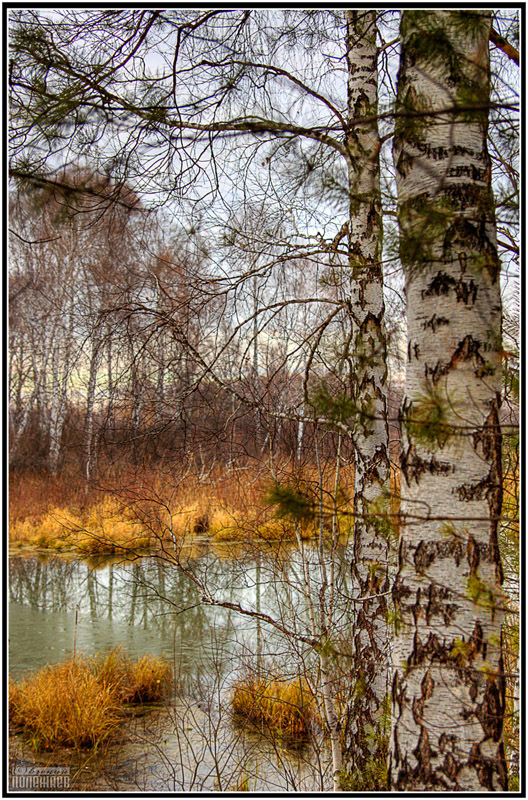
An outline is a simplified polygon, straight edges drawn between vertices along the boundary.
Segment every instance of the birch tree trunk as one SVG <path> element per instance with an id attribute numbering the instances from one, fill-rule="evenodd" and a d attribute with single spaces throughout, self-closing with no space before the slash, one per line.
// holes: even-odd
<path id="1" fill-rule="evenodd" d="M 51 363 L 51 394 L 49 420 L 49 438 L 48 467 L 52 475 L 57 473 L 61 449 L 61 444 L 64 416 L 64 401 L 61 390 L 63 382 L 61 379 L 60 369 L 62 365 L 60 363 L 60 355 L 61 343 L 60 341 L 54 345 Z"/>
<path id="2" fill-rule="evenodd" d="M 107 422 L 108 431 L 113 435 L 115 432 L 115 413 L 116 391 L 116 382 L 114 379 L 114 371 L 113 336 L 114 332 L 111 326 L 107 324 L 105 337 L 106 339 L 106 366 L 108 377 L 107 379 L 108 383 Z"/>
<path id="3" fill-rule="evenodd" d="M 66 331 L 62 332 L 63 342 L 56 343 L 53 354 L 52 363 L 52 380 L 53 386 L 49 425 L 50 433 L 50 441 L 48 457 L 48 464 L 51 474 L 57 474 L 62 448 L 62 437 L 66 417 L 68 397 L 68 387 L 69 383 L 72 357 L 74 321 L 74 304 L 71 296 L 68 300 L 68 308 L 64 310 L 68 320 Z"/>
<path id="4" fill-rule="evenodd" d="M 95 472 L 97 453 L 94 420 L 95 401 L 96 397 L 97 380 L 102 354 L 102 345 L 100 332 L 96 329 L 93 333 L 92 338 L 87 391 L 86 398 L 86 406 L 84 426 L 84 453 L 85 457 L 84 461 L 85 475 L 85 492 L 88 493 Z"/>
<path id="5" fill-rule="evenodd" d="M 389 642 L 387 621 L 388 561 L 388 537 L 376 522 L 375 514 L 383 510 L 389 482 L 388 432 L 386 384 L 387 377 L 382 264 L 382 229 L 379 172 L 380 142 L 376 118 L 378 85 L 377 74 L 376 11 L 346 10 L 348 85 L 348 129 L 347 140 L 350 200 L 348 231 L 351 276 L 350 293 L 354 348 L 352 355 L 355 372 L 351 377 L 353 398 L 359 411 L 356 437 L 354 554 L 352 569 L 356 598 L 370 598 L 355 605 L 353 679 L 355 683 L 347 740 L 346 771 L 354 773 L 353 784 L 360 780 L 369 761 L 387 757 L 379 752 L 381 741 L 377 735 L 389 686 Z M 375 119 L 368 123 L 355 122 L 369 116 Z"/>
<path id="6" fill-rule="evenodd" d="M 400 253 L 405 272 L 408 310 L 408 355 L 405 394 L 401 411 L 404 434 L 401 454 L 403 531 L 400 544 L 398 574 L 393 591 L 397 634 L 394 643 L 393 724 L 390 753 L 390 782 L 393 789 L 403 791 L 460 791 L 507 790 L 507 781 L 502 734 L 505 688 L 501 653 L 502 575 L 497 533 L 502 499 L 499 415 L 501 384 L 501 299 L 490 163 L 486 145 L 490 86 L 488 43 L 492 11 L 428 11 L 403 11 L 401 25 L 402 52 L 398 84 L 397 122 L 394 150 L 399 199 Z"/>

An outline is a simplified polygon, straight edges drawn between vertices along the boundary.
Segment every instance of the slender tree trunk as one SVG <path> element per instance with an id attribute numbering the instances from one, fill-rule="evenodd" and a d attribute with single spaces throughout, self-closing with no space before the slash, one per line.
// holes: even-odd
<path id="1" fill-rule="evenodd" d="M 377 524 L 374 515 L 385 510 L 390 468 L 388 452 L 386 340 L 383 321 L 384 311 L 382 264 L 382 229 L 379 174 L 380 142 L 376 120 L 367 124 L 355 123 L 363 117 L 377 117 L 377 70 L 376 11 L 346 10 L 347 31 L 348 99 L 349 128 L 347 137 L 349 170 L 350 212 L 348 231 L 351 277 L 350 306 L 353 330 L 353 357 L 355 374 L 351 376 L 353 396 L 359 412 L 359 424 L 356 431 L 355 506 L 354 557 L 352 567 L 356 597 L 370 598 L 357 605 L 354 632 L 353 698 L 347 740 L 346 770 L 360 780 L 367 762 L 386 757 L 381 739 L 376 736 L 382 717 L 389 685 L 389 641 L 387 621 L 387 607 L 389 540 Z"/>
<path id="2" fill-rule="evenodd" d="M 146 365 L 144 352 L 139 352 L 133 366 L 132 380 L 133 402 L 133 410 L 132 425 L 134 437 L 134 450 L 136 447 L 136 438 L 140 430 L 141 425 L 144 400 Z"/>
<path id="3" fill-rule="evenodd" d="M 11 345 L 10 352 L 10 366 L 9 385 L 14 402 L 10 404 L 10 411 L 12 423 L 11 446 L 12 455 L 15 456 L 18 442 L 27 424 L 34 396 L 34 391 L 30 397 L 25 399 L 23 393 L 24 385 L 30 382 L 32 369 L 26 366 L 24 355 L 25 336 L 20 335 L 20 340 L 15 356 L 15 347 Z M 14 376 L 16 370 L 16 380 Z M 31 362 L 33 365 L 33 358 Z"/>
<path id="4" fill-rule="evenodd" d="M 52 358 L 52 386 L 50 408 L 48 466 L 52 474 L 57 471 L 61 449 L 62 427 L 63 416 L 61 412 L 61 394 L 60 387 L 61 383 L 59 371 L 60 370 L 59 357 L 59 343 L 54 348 Z"/>
<path id="5" fill-rule="evenodd" d="M 408 356 L 405 395 L 402 406 L 403 440 L 401 457 L 403 530 L 400 544 L 398 573 L 393 591 L 397 632 L 394 645 L 393 720 L 390 759 L 390 787 L 402 791 L 505 791 L 507 782 L 502 734 L 505 688 L 501 653 L 502 575 L 497 533 L 502 500 L 499 413 L 501 389 L 501 300 L 490 161 L 487 150 L 487 104 L 490 97 L 488 44 L 492 11 L 427 11 L 403 11 L 401 26 L 402 48 L 398 87 L 398 116 L 394 148 L 399 197 L 400 253 L 405 272 L 408 313 Z M 462 104 L 466 111 L 444 111 Z M 423 110 L 443 112 L 424 117 Z"/>
<path id="6" fill-rule="evenodd" d="M 115 433 L 115 403 L 116 399 L 115 395 L 116 389 L 116 384 L 114 381 L 113 371 L 114 367 L 113 348 L 113 332 L 110 326 L 108 326 L 106 335 L 107 339 L 106 353 L 107 363 L 108 387 L 107 427 L 111 434 Z"/>
<path id="7" fill-rule="evenodd" d="M 64 337 L 64 351 L 61 359 L 60 352 L 61 348 L 59 342 L 54 349 L 52 360 L 52 396 L 49 425 L 50 429 L 50 441 L 48 459 L 48 465 L 52 474 L 57 473 L 62 447 L 62 437 L 66 415 L 67 405 L 68 385 L 70 374 L 73 340 L 74 316 L 74 308 L 73 303 L 70 299 L 68 313 L 68 324 Z"/>
<path id="8" fill-rule="evenodd" d="M 319 660 L 321 675 L 321 692 L 330 743 L 332 759 L 333 781 L 333 791 L 338 792 L 341 786 L 343 763 L 342 743 L 339 720 L 335 708 L 332 687 L 332 682 L 331 669 L 328 661 L 328 657 L 320 653 Z"/>
<path id="9" fill-rule="evenodd" d="M 157 428 L 161 424 L 163 416 L 163 411 L 166 405 L 165 398 L 165 361 L 163 353 L 163 342 L 160 346 L 158 353 L 158 373 L 156 391 L 155 418 L 154 423 Z"/>
<path id="10" fill-rule="evenodd" d="M 260 415 L 258 407 L 259 399 L 259 339 L 258 316 L 259 299 L 258 294 L 258 280 L 256 274 L 253 277 L 253 377 L 253 391 L 255 408 L 254 412 L 255 428 L 255 442 L 258 447 L 260 440 L 261 427 L 260 424 Z M 251 268 L 255 268 L 254 262 Z"/>
<path id="11" fill-rule="evenodd" d="M 297 465 L 300 466 L 302 462 L 302 453 L 304 430 L 304 422 L 301 418 L 298 422 L 297 432 L 296 451 L 296 457 Z M 301 413 L 304 417 L 305 411 L 305 405 L 304 401 L 301 409 Z"/>
<path id="12" fill-rule="evenodd" d="M 92 343 L 92 347 L 86 403 L 84 439 L 85 459 L 85 489 L 87 493 L 95 470 L 96 464 L 96 454 L 94 424 L 94 414 L 97 379 L 101 358 L 101 346 L 100 335 L 96 331 Z"/>

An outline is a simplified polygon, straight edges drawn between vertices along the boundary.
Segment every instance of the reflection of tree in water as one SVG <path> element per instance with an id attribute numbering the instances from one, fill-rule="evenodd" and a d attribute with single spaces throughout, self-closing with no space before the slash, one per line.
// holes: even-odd
<path id="1" fill-rule="evenodd" d="M 221 766 L 225 785 L 230 786 L 237 770 L 255 767 L 264 779 L 283 781 L 291 791 L 306 784 L 313 791 L 316 772 L 322 787 L 327 778 L 323 739 L 318 729 L 311 734 L 309 754 L 293 756 L 266 731 L 250 732 L 233 725 L 228 696 L 235 679 L 256 668 L 264 679 L 277 671 L 285 681 L 297 677 L 300 663 L 308 675 L 315 665 L 312 648 L 296 643 L 260 619 L 241 615 L 232 608 L 207 604 L 197 584 L 176 565 L 153 556 L 127 563 L 115 559 L 97 564 L 52 557 L 43 563 L 37 557 L 15 557 L 10 560 L 10 601 L 47 613 L 57 611 L 69 613 L 64 636 L 68 650 L 51 649 L 51 659 L 62 660 L 71 650 L 75 610 L 79 607 L 79 626 L 84 632 L 83 647 L 78 647 L 78 652 L 94 652 L 104 644 L 109 648 L 118 644 L 135 656 L 146 651 L 172 658 L 178 691 L 163 734 L 163 748 L 156 733 L 146 731 L 144 741 L 154 746 L 164 764 L 171 764 L 165 777 L 176 790 L 193 784 L 182 763 L 198 769 L 196 785 L 212 788 L 205 773 L 213 763 Z M 300 564 L 295 549 L 285 547 L 263 552 L 237 550 L 228 556 L 211 550 L 187 561 L 185 567 L 205 584 L 209 594 L 232 604 L 261 611 L 298 630 L 305 630 L 308 610 L 302 601 Z M 341 590 L 350 595 L 347 549 L 343 547 Z M 56 627 L 41 625 L 38 648 L 45 648 Z M 186 758 L 177 760 L 181 748 Z M 309 551 L 308 559 L 316 556 Z"/>
<path id="2" fill-rule="evenodd" d="M 226 644 L 235 640 L 234 631 L 236 623 L 233 613 L 202 606 L 197 588 L 189 578 L 172 566 L 147 558 L 128 564 L 114 560 L 95 569 L 86 562 L 54 557 L 43 561 L 37 557 L 14 556 L 10 560 L 10 601 L 43 613 L 62 612 L 73 616 L 78 611 L 79 626 L 97 631 L 97 625 L 104 621 L 117 624 L 108 630 L 117 638 L 110 645 L 133 644 L 135 635 L 132 630 L 142 629 L 152 639 L 153 632 L 160 648 L 167 652 L 173 652 L 180 668 L 198 670 L 200 661 L 209 659 L 213 649 L 218 651 L 220 639 Z M 216 562 L 211 565 L 211 572 L 217 584 L 229 583 L 229 566 L 225 563 Z"/>
<path id="3" fill-rule="evenodd" d="M 104 639 L 111 646 L 136 647 L 136 642 L 172 656 L 176 673 L 189 676 L 192 681 L 208 682 L 207 675 L 219 668 L 223 675 L 238 674 L 248 666 L 260 668 L 265 662 L 283 663 L 284 677 L 292 663 L 292 638 L 257 618 L 240 615 L 235 609 L 204 603 L 200 589 L 193 580 L 175 565 L 154 557 L 147 557 L 128 563 L 114 559 L 97 565 L 56 557 L 43 561 L 36 557 L 15 556 L 10 559 L 10 601 L 44 612 L 78 612 L 79 624 L 90 630 L 95 647 L 101 638 L 98 625 L 113 623 Z M 295 549 L 283 547 L 265 552 L 238 551 L 229 558 L 211 550 L 188 560 L 185 567 L 207 587 L 207 593 L 234 606 L 257 610 L 277 620 L 289 631 L 305 629 L 309 612 L 303 597 L 301 567 Z M 341 593 L 350 595 L 346 548 L 339 555 L 343 573 L 339 581 Z M 297 641 L 296 653 L 307 665 L 313 656 L 309 648 Z M 144 638 L 137 639 L 139 630 L 144 631 Z"/>
<path id="4" fill-rule="evenodd" d="M 44 560 L 38 557 L 12 556 L 9 560 L 9 595 L 11 601 L 25 604 L 42 611 L 64 611 L 71 609 L 71 598 L 77 583 L 77 563 L 58 558 L 51 558 Z"/>

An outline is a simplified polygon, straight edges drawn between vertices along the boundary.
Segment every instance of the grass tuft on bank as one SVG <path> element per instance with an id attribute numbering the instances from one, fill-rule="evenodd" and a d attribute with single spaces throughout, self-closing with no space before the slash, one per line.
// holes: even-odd
<path id="1" fill-rule="evenodd" d="M 64 746 L 79 749 L 90 747 L 97 748 L 118 732 L 120 723 L 124 717 L 123 708 L 124 704 L 152 703 L 161 701 L 168 691 L 172 681 L 171 668 L 164 660 L 148 655 L 133 661 L 115 648 L 108 655 L 90 658 L 73 657 L 62 663 L 45 667 L 27 678 L 9 683 L 9 714 L 12 731 L 23 733 L 35 750 L 43 750 Z"/>
<path id="2" fill-rule="evenodd" d="M 166 549 L 204 539 L 214 542 L 257 542 L 269 544 L 296 540 L 298 534 L 305 540 L 318 534 L 319 524 L 311 519 L 300 519 L 279 513 L 267 495 L 266 472 L 248 468 L 238 473 L 217 467 L 205 483 L 194 475 L 182 476 L 138 468 L 132 473 L 123 472 L 108 478 L 108 485 L 117 487 L 114 493 L 93 489 L 84 496 L 72 475 L 57 476 L 12 474 L 10 482 L 9 538 L 11 547 L 26 547 L 63 552 L 72 552 L 85 556 L 104 554 L 124 555 Z M 338 507 L 334 509 L 332 475 L 327 475 L 325 493 L 325 532 L 329 535 L 334 528 L 333 515 L 335 510 L 339 535 L 348 536 L 353 528 L 352 499 L 341 491 Z M 298 480 L 303 487 L 312 487 L 316 478 L 314 468 L 306 466 Z M 353 473 L 345 475 L 342 469 L 344 483 L 352 487 Z"/>

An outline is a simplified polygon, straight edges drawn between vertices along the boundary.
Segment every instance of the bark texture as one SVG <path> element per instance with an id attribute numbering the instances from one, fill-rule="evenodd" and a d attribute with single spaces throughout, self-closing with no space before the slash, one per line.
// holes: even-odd
<path id="1" fill-rule="evenodd" d="M 379 730 L 388 689 L 389 661 L 389 642 L 387 622 L 388 563 L 389 539 L 375 515 L 385 509 L 390 467 L 388 453 L 386 339 L 385 335 L 382 263 L 382 228 L 379 171 L 380 142 L 376 118 L 378 85 L 377 68 L 376 10 L 346 10 L 348 86 L 348 115 L 347 150 L 350 198 L 350 211 L 348 229 L 351 280 L 350 289 L 350 311 L 354 336 L 352 391 L 359 414 L 356 431 L 355 506 L 354 556 L 352 568 L 356 598 L 370 598 L 356 604 L 353 679 L 355 684 L 346 743 L 346 771 L 352 773 L 354 786 L 364 772 L 366 763 L 385 756 Z M 362 123 L 362 118 L 373 118 L 372 122 Z"/>
<path id="2" fill-rule="evenodd" d="M 490 163 L 487 148 L 490 10 L 444 11 L 403 11 L 401 64 L 398 80 L 398 120 L 393 149 L 398 181 L 401 258 L 405 270 L 408 311 L 408 354 L 405 395 L 402 407 L 403 440 L 401 461 L 404 526 L 400 544 L 398 574 L 393 590 L 396 632 L 392 689 L 393 723 L 390 752 L 390 781 L 392 790 L 498 791 L 508 788 L 502 737 L 505 687 L 501 654 L 502 574 L 497 533 L 502 499 L 499 415 L 501 384 L 501 299 Z"/>

